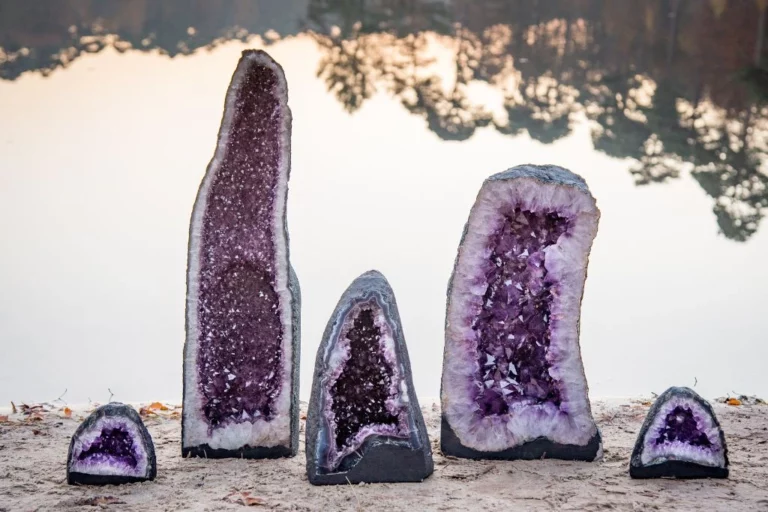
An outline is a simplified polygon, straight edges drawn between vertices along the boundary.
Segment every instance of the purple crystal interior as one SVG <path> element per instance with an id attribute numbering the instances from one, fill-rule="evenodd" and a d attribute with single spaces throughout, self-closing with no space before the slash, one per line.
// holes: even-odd
<path id="1" fill-rule="evenodd" d="M 567 219 L 553 212 L 532 212 L 517 208 L 505 215 L 501 226 L 489 240 L 490 255 L 484 270 L 487 287 L 481 308 L 472 325 L 477 334 L 477 349 L 479 370 L 475 377 L 478 383 L 476 401 L 483 416 L 506 414 L 513 402 L 540 403 L 549 401 L 559 406 L 561 401 L 560 390 L 550 375 L 546 355 L 550 345 L 549 316 L 553 297 L 551 290 L 553 284 L 544 265 L 544 249 L 556 243 L 569 227 Z"/>
<path id="2" fill-rule="evenodd" d="M 79 454 L 78 460 L 88 463 L 100 463 L 125 465 L 132 468 L 137 467 L 137 455 L 134 445 L 134 441 L 130 433 L 122 427 L 104 427 L 98 437 L 94 439 L 90 446 Z"/>
<path id="3" fill-rule="evenodd" d="M 233 422 L 243 422 L 256 418 L 271 419 L 275 411 L 273 401 L 280 394 L 283 327 L 281 321 L 278 295 L 275 288 L 273 213 L 276 196 L 274 185 L 279 180 L 281 111 L 278 96 L 263 91 L 276 91 L 279 85 L 275 71 L 263 65 L 252 65 L 243 77 L 233 109 L 225 153 L 209 190 L 208 202 L 203 218 L 203 250 L 200 255 L 200 287 L 198 309 L 200 330 L 197 373 L 204 414 L 211 428 Z"/>
<path id="4" fill-rule="evenodd" d="M 380 346 L 381 330 L 374 322 L 374 312 L 370 309 L 362 309 L 355 318 L 352 326 L 346 335 L 349 345 L 350 356 L 330 391 L 331 407 L 335 420 L 335 442 L 339 450 L 346 446 L 363 427 L 371 425 L 398 425 L 398 417 L 387 411 L 386 402 L 389 398 L 393 372 L 388 361 L 384 358 Z"/>
<path id="5" fill-rule="evenodd" d="M 699 430 L 696 419 L 692 411 L 689 407 L 677 406 L 667 415 L 663 424 L 655 440 L 656 445 L 677 441 L 685 443 L 694 446 L 710 447 L 712 444 L 705 432 Z"/>

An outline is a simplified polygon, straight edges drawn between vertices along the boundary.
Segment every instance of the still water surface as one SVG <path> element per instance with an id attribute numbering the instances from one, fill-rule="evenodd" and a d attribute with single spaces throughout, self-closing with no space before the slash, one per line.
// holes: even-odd
<path id="1" fill-rule="evenodd" d="M 115 398 L 126 401 L 165 399 L 180 403 L 187 231 L 194 195 L 213 151 L 228 81 L 243 48 L 264 48 L 285 67 L 294 117 L 292 171 L 288 204 L 292 259 L 302 285 L 302 398 L 308 397 L 316 347 L 337 299 L 353 278 L 372 267 L 383 271 L 397 294 L 419 395 L 438 396 L 442 357 L 445 292 L 463 225 L 483 178 L 519 163 L 553 163 L 572 169 L 586 178 L 602 212 L 583 303 L 580 344 L 593 397 L 647 394 L 686 384 L 711 397 L 732 392 L 766 394 L 768 235 L 763 219 L 768 205 L 766 79 L 762 2 L 599 1 L 481 2 L 378 1 L 204 2 L 85 1 L 25 2 L 0 0 L 0 402 L 51 400 L 66 390 L 69 403 Z"/>

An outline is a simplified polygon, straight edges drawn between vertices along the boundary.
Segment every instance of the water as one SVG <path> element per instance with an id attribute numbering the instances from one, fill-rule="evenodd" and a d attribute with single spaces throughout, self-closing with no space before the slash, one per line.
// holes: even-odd
<path id="1" fill-rule="evenodd" d="M 70 403 L 109 399 L 181 401 L 186 249 L 189 216 L 197 188 L 214 148 L 226 87 L 243 48 L 266 48 L 286 69 L 294 118 L 292 170 L 288 205 L 292 258 L 303 288 L 301 397 L 308 398 L 316 347 L 337 299 L 354 277 L 372 267 L 386 273 L 397 295 L 419 395 L 438 396 L 442 357 L 445 292 L 463 225 L 483 178 L 520 162 L 563 164 L 587 178 L 603 215 L 592 254 L 582 311 L 581 346 L 593 397 L 647 394 L 686 384 L 711 397 L 733 392 L 768 394 L 765 366 L 768 233 L 762 220 L 767 208 L 765 74 L 756 64 L 765 58 L 758 2 L 532 2 L 284 2 L 278 7 L 252 2 L 30 2 L 0 1 L 0 377 L 0 402 L 53 400 L 63 393 Z"/>

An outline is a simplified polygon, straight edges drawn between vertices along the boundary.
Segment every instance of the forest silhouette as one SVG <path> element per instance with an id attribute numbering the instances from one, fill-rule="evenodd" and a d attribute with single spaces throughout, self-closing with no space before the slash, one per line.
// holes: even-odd
<path id="1" fill-rule="evenodd" d="M 48 75 L 66 67 L 82 55 L 112 47 L 119 51 L 155 51 L 173 57 L 211 49 L 230 40 L 248 41 L 259 35 L 265 44 L 299 33 L 309 34 L 322 51 L 317 74 L 349 113 L 357 112 L 377 92 L 392 95 L 412 114 L 423 118 L 428 129 L 446 141 L 464 141 L 484 126 L 510 136 L 525 134 L 548 145 L 568 135 L 581 118 L 590 124 L 594 148 L 613 157 L 632 159 L 631 172 L 637 185 L 668 182 L 688 171 L 713 201 L 713 209 L 720 231 L 731 240 L 746 241 L 755 233 L 768 209 L 768 176 L 764 167 L 768 150 L 768 70 L 764 69 L 766 0 L 731 2 L 724 0 L 518 0 L 456 1 L 398 0 L 289 0 L 278 3 L 243 0 L 46 0 L 31 2 L 0 0 L 0 80 L 15 80 L 26 71 Z M 493 89 L 503 100 L 497 108 L 472 98 L 478 84 Z M 435 64 L 434 45 L 450 49 L 453 65 L 448 76 Z"/>

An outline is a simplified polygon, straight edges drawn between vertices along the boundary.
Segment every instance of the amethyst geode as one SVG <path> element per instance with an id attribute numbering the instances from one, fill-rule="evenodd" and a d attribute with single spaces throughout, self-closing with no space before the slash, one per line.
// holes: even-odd
<path id="1" fill-rule="evenodd" d="M 433 472 L 433 461 L 427 433 L 412 381 L 409 359 L 394 293 L 383 275 L 375 271 L 369 271 L 356 279 L 343 294 L 328 323 L 317 354 L 311 397 L 307 416 L 306 437 L 307 470 L 310 483 L 317 485 L 368 482 L 420 482 Z"/>
<path id="2" fill-rule="evenodd" d="M 83 421 L 72 437 L 68 453 L 67 472 L 67 480 L 69 484 L 99 485 L 127 483 L 154 480 L 156 473 L 156 460 L 153 442 L 139 415 L 132 407 L 114 402 L 98 408 Z"/>
<path id="3" fill-rule="evenodd" d="M 716 418 L 712 407 L 695 392 L 687 387 L 672 387 L 659 396 L 647 415 L 637 439 L 630 462 L 630 476 L 634 478 L 657 478 L 664 477 L 687 478 L 727 478 L 729 473 L 727 450 L 724 434 Z"/>
<path id="4" fill-rule="evenodd" d="M 185 456 L 267 458 L 295 455 L 298 447 L 299 285 L 289 262 L 286 204 L 290 163 L 291 114 L 287 104 L 287 84 L 281 67 L 263 51 L 244 51 L 229 87 L 215 154 L 205 174 L 193 210 L 190 229 L 187 284 L 186 339 L 184 354 L 184 403 L 182 429 L 182 451 Z"/>
<path id="5" fill-rule="evenodd" d="M 522 165 L 492 176 L 484 182 L 469 216 L 449 284 L 441 397 L 442 419 L 441 447 L 444 454 L 470 458 L 517 459 L 555 458 L 592 461 L 602 454 L 600 434 L 592 417 L 578 341 L 580 306 L 586 275 L 589 251 L 597 231 L 599 211 L 583 179 L 561 167 Z"/>

